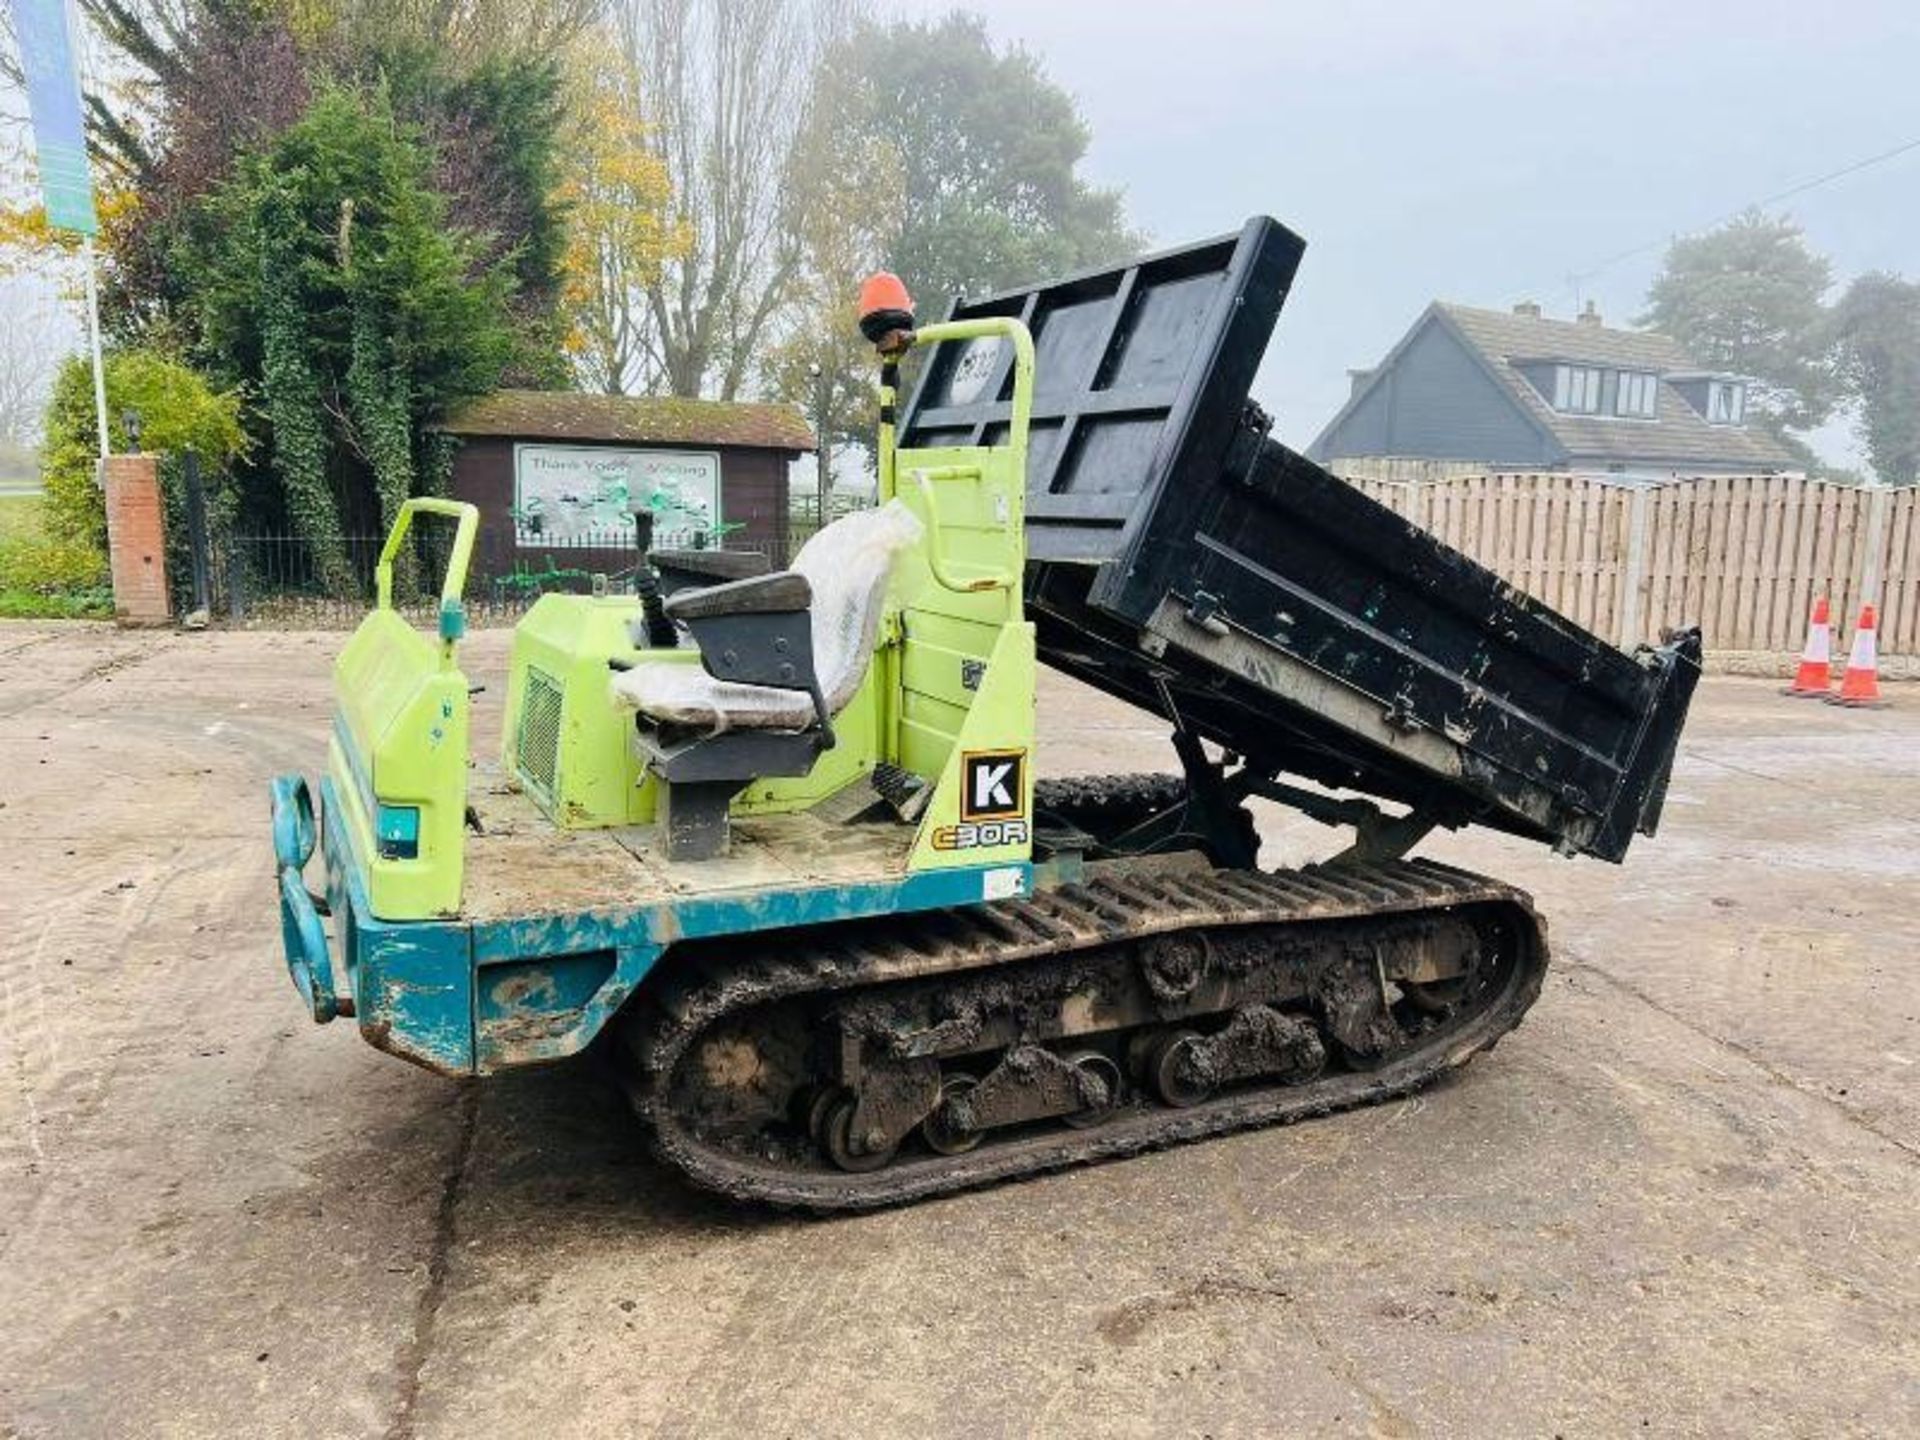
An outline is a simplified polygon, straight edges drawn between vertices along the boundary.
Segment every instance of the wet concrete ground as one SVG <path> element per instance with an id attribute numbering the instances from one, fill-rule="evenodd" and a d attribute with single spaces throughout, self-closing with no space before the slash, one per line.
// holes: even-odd
<path id="1" fill-rule="evenodd" d="M 1529 1022 L 1456 1079 L 1404 1103 L 868 1217 L 823 1223 L 733 1211 L 683 1189 L 644 1155 L 620 1105 L 570 1067 L 457 1086 L 374 1053 L 347 1024 L 317 1030 L 303 1018 L 279 962 L 263 785 L 269 773 L 321 764 L 332 635 L 135 636 L 104 629 L 0 625 L 0 1435 L 322 1435 L 1675 1434 L 1912 1434 L 1920 1395 L 1920 686 L 1899 688 L 1894 710 L 1852 713 L 1780 699 L 1766 681 L 1708 681 L 1695 708 L 1662 834 L 1619 870 L 1484 836 L 1443 837 L 1429 851 L 1531 886 L 1551 921 L 1557 964 Z M 1162 768 L 1171 762 L 1157 724 L 1052 679 L 1043 692 L 1043 770 Z M 504 636 L 470 645 L 485 737 L 497 723 Z M 1268 860 L 1308 859 L 1331 832 L 1280 825 Z"/>

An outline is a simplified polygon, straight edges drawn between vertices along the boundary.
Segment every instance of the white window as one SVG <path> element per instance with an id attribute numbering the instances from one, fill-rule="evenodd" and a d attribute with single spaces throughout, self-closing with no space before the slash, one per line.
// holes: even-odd
<path id="1" fill-rule="evenodd" d="M 1616 395 L 1615 414 L 1624 417 L 1653 418 L 1657 412 L 1657 378 L 1653 373 L 1622 371 L 1618 376 Z"/>
<path id="2" fill-rule="evenodd" d="M 1745 394 L 1743 383 L 1717 380 L 1710 383 L 1708 402 L 1708 418 L 1711 423 L 1737 425 L 1743 423 Z"/>
<path id="3" fill-rule="evenodd" d="M 1598 414 L 1600 407 L 1602 371 L 1596 368 L 1564 365 L 1556 366 L 1553 404 L 1555 409 L 1569 414 Z"/>

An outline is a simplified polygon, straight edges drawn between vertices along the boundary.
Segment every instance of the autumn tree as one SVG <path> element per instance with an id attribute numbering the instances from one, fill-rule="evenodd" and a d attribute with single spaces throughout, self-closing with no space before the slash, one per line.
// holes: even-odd
<path id="1" fill-rule="evenodd" d="M 573 99 L 564 134 L 565 163 L 556 198 L 565 211 L 568 236 L 563 265 L 563 305 L 567 328 L 566 349 L 581 381 L 612 395 L 638 391 L 653 377 L 655 351 L 650 342 L 649 294 L 662 280 L 666 261 L 684 256 L 688 238 L 669 215 L 667 167 L 642 118 L 641 82 L 619 47 L 605 42 L 581 46 L 569 66 L 569 89 Z"/>
<path id="2" fill-rule="evenodd" d="M 1876 271 L 1853 280 L 1835 307 L 1828 327 L 1838 374 L 1859 411 L 1861 432 L 1876 475 L 1883 484 L 1905 486 L 1920 484 L 1920 283 Z"/>
<path id="3" fill-rule="evenodd" d="M 24 107 L 16 104 L 0 117 L 0 174 L 8 178 L 0 190 L 0 277 L 26 277 L 38 281 L 38 294 L 79 304 L 84 284 L 82 236 L 50 227 L 40 195 L 38 159 Z M 119 152 L 105 146 L 98 117 L 111 112 L 100 94 L 83 94 L 83 116 L 88 132 L 95 210 L 105 238 L 123 229 L 136 198 L 128 167 L 119 163 Z M 11 7 L 0 7 L 0 83 L 22 90 L 24 76 Z M 115 106 L 122 110 L 138 103 L 139 87 L 131 76 L 117 77 L 111 91 Z M 129 117 L 116 122 L 116 129 L 132 134 L 141 130 L 145 120 Z"/>
<path id="4" fill-rule="evenodd" d="M 1673 337 L 1696 361 L 1754 379 L 1750 405 L 1774 430 L 1814 428 L 1827 419 L 1838 396 L 1826 360 L 1823 299 L 1833 280 L 1828 261 L 1810 249 L 1799 226 L 1790 219 L 1750 210 L 1715 230 L 1673 242 L 1637 323 Z"/>
<path id="5" fill-rule="evenodd" d="M 232 174 L 241 157 L 269 143 L 302 116 L 312 96 L 309 69 L 282 15 L 241 3 L 182 3 L 178 19 L 105 0 L 88 0 L 89 10 L 120 55 L 122 105 L 107 107 L 99 95 L 89 96 L 90 117 L 113 113 L 120 123 L 101 153 L 108 186 L 127 198 L 103 218 L 104 271 L 103 318 L 119 342 L 177 350 L 192 341 L 195 301 L 174 252 L 207 222 L 204 203 Z"/>
<path id="6" fill-rule="evenodd" d="M 565 228 L 550 199 L 559 179 L 555 140 L 560 102 L 554 61 L 597 21 L 605 0 L 79 0 L 79 9 L 104 55 L 83 98 L 102 211 L 106 317 L 121 339 L 171 347 L 183 343 L 172 328 L 192 320 L 173 281 L 170 251 L 206 196 L 232 174 L 239 157 L 266 146 L 306 112 L 315 90 L 340 86 L 381 93 L 397 119 L 417 129 L 431 153 L 430 181 L 447 200 L 450 222 L 480 239 L 480 264 L 509 257 L 517 279 L 513 318 L 526 341 L 512 377 L 522 383 L 557 383 L 562 377 L 556 314 Z M 0 73 L 18 79 L 18 55 L 0 43 Z"/>

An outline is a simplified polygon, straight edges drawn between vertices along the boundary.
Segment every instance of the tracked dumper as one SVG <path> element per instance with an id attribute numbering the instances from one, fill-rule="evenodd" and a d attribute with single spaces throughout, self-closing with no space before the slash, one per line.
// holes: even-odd
<path id="1" fill-rule="evenodd" d="M 415 501 L 387 545 L 389 563 L 421 509 L 460 520 L 436 646 L 381 603 L 342 655 L 322 833 L 304 779 L 275 781 L 276 848 L 289 970 L 317 1020 L 353 1014 L 372 1043 L 445 1073 L 481 1073 L 598 1050 L 670 1163 L 696 1183 L 738 1198 L 823 1210 L 861 1209 L 1344 1108 L 1407 1092 L 1497 1042 L 1538 997 L 1548 949 L 1529 897 L 1509 885 L 1409 855 L 1435 827 L 1490 826 L 1575 854 L 1619 862 L 1635 834 L 1653 833 L 1700 661 L 1697 631 L 1627 655 L 1580 629 L 1274 441 L 1247 393 L 1304 247 L 1264 217 L 1235 234 L 1112 269 L 956 305 L 945 321 L 918 329 L 899 283 L 876 276 L 861 306 L 881 363 L 880 507 L 834 523 L 781 573 L 701 552 L 656 554 L 631 597 L 546 596 L 515 634 L 500 768 L 467 770 L 458 596 L 474 519 L 467 507 Z M 1036 781 L 1032 709 L 1040 662 L 1165 721 L 1179 772 Z M 1262 871 L 1250 800 L 1272 800 L 1344 832 L 1322 864 Z M 918 348 L 924 362 L 912 401 L 897 409 L 900 362 Z M 318 845 L 327 881 L 316 897 L 304 875 Z"/>

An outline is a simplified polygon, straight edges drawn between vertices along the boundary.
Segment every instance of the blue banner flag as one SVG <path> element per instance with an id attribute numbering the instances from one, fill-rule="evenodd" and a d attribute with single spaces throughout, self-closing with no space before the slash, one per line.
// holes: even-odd
<path id="1" fill-rule="evenodd" d="M 88 236 L 96 235 L 98 227 L 84 134 L 81 96 L 65 0 L 11 0 L 38 160 L 42 190 L 50 226 Z"/>

